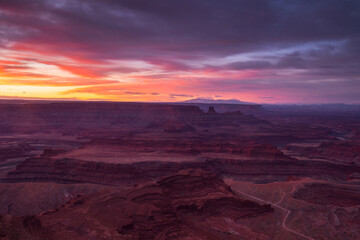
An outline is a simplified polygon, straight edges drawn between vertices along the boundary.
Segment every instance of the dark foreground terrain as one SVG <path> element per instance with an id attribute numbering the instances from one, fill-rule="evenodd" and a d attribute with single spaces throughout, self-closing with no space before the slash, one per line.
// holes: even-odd
<path id="1" fill-rule="evenodd" d="M 0 239 L 234 239 L 307 239 L 326 240 L 359 239 L 360 233 L 360 108 L 356 106 L 335 105 L 315 106 L 274 106 L 219 104 L 162 104 L 140 103 L 64 102 L 1 102 L 0 110 Z"/>

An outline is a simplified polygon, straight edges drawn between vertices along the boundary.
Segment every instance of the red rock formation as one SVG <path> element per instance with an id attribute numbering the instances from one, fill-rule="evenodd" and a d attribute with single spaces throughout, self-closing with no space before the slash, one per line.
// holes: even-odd
<path id="1" fill-rule="evenodd" d="M 183 120 L 171 118 L 171 119 L 166 120 L 162 120 L 150 123 L 147 127 L 147 129 L 153 129 L 151 130 L 158 129 L 159 129 L 167 133 L 178 133 L 195 132 L 195 128 L 186 122 L 186 120 Z"/>
<path id="2" fill-rule="evenodd" d="M 213 114 L 217 113 L 214 108 L 213 106 L 209 106 L 207 113 L 209 114 Z"/>
<path id="3" fill-rule="evenodd" d="M 162 104 L 140 103 L 106 103 L 94 102 L 90 103 L 84 102 L 63 102 L 65 103 L 23 104 L 0 104 L 0 110 L 2 117 L 0 120 L 0 125 L 9 125 L 13 131 L 32 133 L 33 132 L 55 130 L 59 132 L 63 131 L 82 132 L 88 130 L 104 131 L 110 129 L 116 129 L 124 125 L 129 129 L 133 127 L 144 127 L 162 116 L 197 116 L 205 113 L 196 106 L 189 106 Z"/>
<path id="4" fill-rule="evenodd" d="M 34 149 L 30 146 L 26 144 L 18 144 L 20 145 L 3 148 L 0 148 L 0 162 L 1 162 L 8 159 L 13 158 L 25 157 L 31 155 L 29 152 Z"/>
<path id="5" fill-rule="evenodd" d="M 348 141 L 344 142 L 327 142 L 321 143 L 319 147 L 314 148 L 314 147 L 310 148 L 298 149 L 299 150 L 308 156 L 312 158 L 322 158 L 340 162 L 348 163 L 353 164 L 360 164 L 360 144 L 355 142 Z"/>
<path id="6" fill-rule="evenodd" d="M 21 217 L 14 217 L 9 215 L 3 216 L 0 215 L 0 239 L 8 240 L 13 239 L 19 239 L 38 240 L 47 239 L 48 234 L 44 228 L 43 228 L 39 218 L 33 215 Z"/>
<path id="7" fill-rule="evenodd" d="M 218 230 L 219 226 L 224 219 L 228 219 L 235 224 L 242 219 L 248 219 L 253 217 L 272 216 L 273 210 L 269 205 L 261 205 L 257 203 L 239 198 L 231 190 L 222 180 L 214 175 L 198 170 L 186 170 L 172 176 L 166 177 L 155 183 L 137 187 L 124 192 L 101 193 L 79 197 L 72 200 L 64 206 L 45 212 L 40 215 L 22 218 L 7 224 L 7 227 L 0 230 L 1 236 L 27 237 L 32 240 L 39 236 L 43 239 L 170 239 L 236 239 L 251 232 L 251 225 L 245 230 L 230 231 L 233 227 L 228 227 L 228 232 L 222 232 Z M 218 219 L 218 224 L 210 224 L 207 218 Z M 0 218 L 0 225 L 6 225 L 4 220 Z M 260 239 L 271 239 L 265 235 Z M 241 222 L 241 227 L 246 223 Z"/>
<path id="8" fill-rule="evenodd" d="M 302 178 L 292 176 L 288 176 L 286 180 L 286 182 L 296 181 L 300 181 L 301 179 Z"/>
<path id="9" fill-rule="evenodd" d="M 314 183 L 310 184 L 305 184 L 305 187 L 298 190 L 293 194 L 294 198 L 309 202 L 310 203 L 320 205 L 333 205 L 343 207 L 360 206 L 360 193 L 358 188 L 349 186 L 338 185 L 334 185 L 323 183 Z"/>
<path id="10" fill-rule="evenodd" d="M 0 112 L 2 112 L 2 117 L 0 120 L 0 125 L 9 126 L 13 132 L 30 133 L 54 131 L 65 134 L 77 134 L 90 132 L 94 134 L 99 133 L 111 133 L 118 131 L 140 129 L 146 128 L 149 124 L 163 120 L 176 119 L 177 122 L 173 123 L 169 122 L 170 126 L 164 126 L 166 131 L 193 131 L 192 127 L 233 126 L 245 126 L 249 125 L 270 126 L 269 122 L 237 112 L 229 113 L 210 114 L 203 112 L 198 106 L 145 103 L 106 103 L 94 102 L 90 103 L 82 102 L 63 102 L 65 103 L 21 104 L 4 104 L 0 105 Z"/>
<path id="11" fill-rule="evenodd" d="M 98 162 L 88 161 L 66 158 L 55 159 L 50 157 L 34 157 L 26 160 L 17 166 L 15 170 L 8 172 L 5 178 L 0 180 L 7 182 L 45 182 L 68 183 L 92 183 L 108 185 L 132 185 L 138 183 L 142 183 L 158 179 L 163 176 L 173 174 L 182 169 L 196 168 L 200 168 L 207 171 L 219 173 L 224 176 L 229 176 L 250 181 L 259 182 L 286 181 L 288 176 L 303 177 L 312 177 L 318 179 L 330 179 L 347 180 L 350 174 L 356 172 L 360 172 L 360 167 L 354 166 L 333 164 L 323 161 L 301 161 L 292 159 L 270 160 L 258 160 L 254 159 L 250 160 L 226 159 L 208 159 L 204 161 L 166 162 L 155 161 L 151 162 L 140 162 L 121 164 Z"/>
<path id="12" fill-rule="evenodd" d="M 291 159 L 283 154 L 281 151 L 271 144 L 259 144 L 252 141 L 245 141 L 229 142 L 214 140 L 211 138 L 200 138 L 193 137 L 188 139 L 187 138 L 165 139 L 167 140 L 157 139 L 152 140 L 150 139 L 133 139 L 135 138 L 113 139 L 109 140 L 105 139 L 96 139 L 85 145 L 84 148 L 92 146 L 102 146 L 105 148 L 110 146 L 123 149 L 124 151 L 149 152 L 167 152 L 183 154 L 186 153 L 190 154 L 209 153 L 222 153 L 238 155 L 242 155 L 249 158 L 254 159 L 283 160 L 287 160 Z"/>
<path id="13" fill-rule="evenodd" d="M 214 110 L 220 113 L 239 111 L 243 112 L 244 114 L 257 116 L 259 115 L 263 115 L 267 113 L 267 110 L 260 105 L 252 104 L 224 104 L 218 103 L 214 104 L 204 103 L 184 103 L 187 105 L 192 105 L 197 106 L 203 110 L 203 111 L 207 111 L 211 105 L 213 108 L 214 106 Z"/>
<path id="14" fill-rule="evenodd" d="M 42 155 L 41 153 L 41 157 L 52 157 L 62 153 L 64 153 L 67 151 L 63 149 L 56 149 L 50 148 L 46 148 L 45 150 L 44 148 Z"/>
<path id="15" fill-rule="evenodd" d="M 284 155 L 281 151 L 272 145 L 270 144 L 248 144 L 250 145 L 245 145 L 241 152 L 243 154 L 250 157 L 255 158 L 269 159 L 278 160 L 285 159 L 289 159 L 288 157 Z"/>
<path id="16" fill-rule="evenodd" d="M 169 162 L 148 162 L 129 164 L 116 164 L 96 162 L 91 162 L 73 159 L 54 159 L 46 157 L 34 157 L 26 160 L 17 166 L 15 170 L 8 173 L 6 180 L 8 182 L 45 182 L 68 183 L 94 183 L 108 185 L 131 185 L 140 182 L 144 182 L 153 180 L 165 175 L 171 174 L 176 172 L 184 166 Z M 191 166 L 196 166 L 196 164 L 192 164 Z"/>

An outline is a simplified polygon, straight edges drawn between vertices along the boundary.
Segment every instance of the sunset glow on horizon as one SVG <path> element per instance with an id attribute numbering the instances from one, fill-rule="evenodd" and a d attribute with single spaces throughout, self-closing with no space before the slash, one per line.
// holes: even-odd
<path id="1" fill-rule="evenodd" d="M 282 0 L 264 1 L 260 0 L 252 1 L 151 1 L 39 0 L 2 0 L 0 4 L 0 98 L 28 98 L 165 102 L 182 101 L 197 98 L 226 99 L 238 99 L 242 101 L 260 103 L 360 103 L 360 39 L 359 35 L 360 5 L 359 1 L 288 1 Z"/>

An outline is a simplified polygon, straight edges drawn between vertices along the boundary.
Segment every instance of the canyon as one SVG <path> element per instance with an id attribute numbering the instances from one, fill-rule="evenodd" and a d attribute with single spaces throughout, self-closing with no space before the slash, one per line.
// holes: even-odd
<path id="1" fill-rule="evenodd" d="M 359 150 L 360 114 L 358 108 L 310 107 L 248 105 L 244 104 L 154 103 L 82 102 L 10 102 L 0 102 L 0 239 L 280 239 L 356 239 L 360 234 L 360 154 Z"/>

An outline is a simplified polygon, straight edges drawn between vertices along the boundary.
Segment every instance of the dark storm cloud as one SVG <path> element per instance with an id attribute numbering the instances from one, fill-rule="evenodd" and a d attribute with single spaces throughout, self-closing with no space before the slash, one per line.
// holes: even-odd
<path id="1" fill-rule="evenodd" d="M 328 88 L 334 92 L 340 83 L 342 94 L 346 96 L 346 87 L 351 91 L 360 87 L 360 1 L 354 0 L 208 0 L 159 0 L 153 1 L 137 0 L 0 0 L 0 46 L 16 50 L 29 50 L 45 54 L 65 56 L 80 62 L 94 61 L 102 63 L 106 60 L 142 60 L 157 66 L 164 71 L 159 76 L 168 76 L 173 71 L 190 71 L 197 70 L 224 71 L 228 70 L 237 71 L 251 70 L 258 71 L 269 71 L 267 79 L 253 79 L 238 81 L 234 79 L 203 79 L 201 83 L 195 80 L 192 86 L 219 92 L 234 91 L 239 85 L 239 90 L 247 89 L 290 88 L 306 89 L 312 86 L 309 82 L 318 81 L 315 85 L 319 91 L 324 91 Z M 236 54 L 247 54 L 261 51 L 263 54 L 251 59 L 236 59 L 232 62 L 214 64 L 194 65 L 193 61 L 221 58 Z M 285 80 L 274 71 L 295 70 L 303 71 Z M 308 43 L 307 47 L 279 53 L 275 50 L 288 49 Z M 96 74 L 100 76 L 108 74 L 105 72 Z"/>
<path id="2" fill-rule="evenodd" d="M 273 44 L 292 44 L 297 42 L 344 39 L 352 39 L 358 36 L 360 31 L 360 1 L 345 1 L 325 0 L 311 1 L 303 0 L 299 1 L 237 0 L 228 0 L 224 1 L 210 0 L 205 1 L 193 0 L 176 1 L 172 0 L 142 1 L 133 0 L 125 1 L 90 1 L 68 0 L 64 1 L 26 0 L 0 0 L 0 7 L 3 11 L 1 15 L 1 23 L 25 31 L 21 34 L 11 33 L 14 41 L 28 41 L 32 43 L 46 44 L 49 48 L 67 53 L 75 50 L 99 58 L 128 58 L 149 57 L 154 54 L 162 56 L 175 56 L 183 59 L 203 56 L 203 54 L 220 55 L 232 53 L 245 52 L 266 47 Z"/>
<path id="3" fill-rule="evenodd" d="M 305 50 L 292 52 L 279 55 L 263 56 L 263 58 L 269 60 L 247 61 L 240 61 L 227 64 L 221 66 L 213 67 L 215 69 L 242 70 L 281 70 L 290 69 L 307 70 L 302 74 L 312 76 L 309 80 L 326 77 L 357 78 L 359 79 L 360 75 L 360 39 L 352 39 L 347 41 L 337 48 L 330 44 L 315 48 L 310 48 Z"/>

